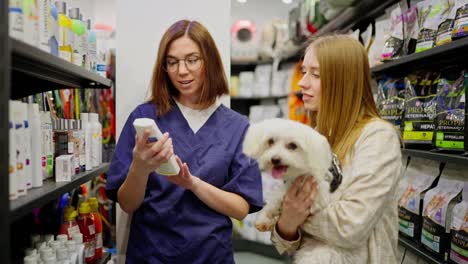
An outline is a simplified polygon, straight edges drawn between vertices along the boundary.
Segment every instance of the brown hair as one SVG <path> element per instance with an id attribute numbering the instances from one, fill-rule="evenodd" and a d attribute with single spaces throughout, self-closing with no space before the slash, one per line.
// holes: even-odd
<path id="1" fill-rule="evenodd" d="M 314 125 L 319 132 L 327 138 L 333 150 L 337 155 L 342 164 L 346 162 L 345 157 L 351 150 L 353 146 L 359 137 L 363 128 L 371 119 L 380 117 L 374 101 L 372 92 L 370 70 L 366 51 L 360 42 L 348 36 L 342 35 L 332 35 L 318 38 L 308 46 L 306 52 L 313 52 L 319 64 L 320 70 L 321 100 L 318 113 L 313 113 Z"/>
<path id="2" fill-rule="evenodd" d="M 221 58 L 215 43 L 209 32 L 203 25 L 196 21 L 180 20 L 171 25 L 164 34 L 160 42 L 156 63 L 153 72 L 151 84 L 151 96 L 149 101 L 154 103 L 157 107 L 158 115 L 163 115 L 171 111 L 171 97 L 178 95 L 178 91 L 171 82 L 167 72 L 163 70 L 166 58 L 169 47 L 173 41 L 185 35 L 194 41 L 200 48 L 203 61 L 204 73 L 205 78 L 203 84 L 199 104 L 202 109 L 210 106 L 215 102 L 216 98 L 224 94 L 229 94 L 229 89 Z"/>

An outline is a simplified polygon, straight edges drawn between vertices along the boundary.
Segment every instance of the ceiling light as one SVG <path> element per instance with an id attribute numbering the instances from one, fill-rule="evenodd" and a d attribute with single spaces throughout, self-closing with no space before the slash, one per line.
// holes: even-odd
<path id="1" fill-rule="evenodd" d="M 285 4 L 291 4 L 292 2 L 292 0 L 283 0 L 281 1 Z"/>
<path id="2" fill-rule="evenodd" d="M 242 4 L 247 2 L 247 0 L 236 0 L 240 3 L 242 3 Z"/>

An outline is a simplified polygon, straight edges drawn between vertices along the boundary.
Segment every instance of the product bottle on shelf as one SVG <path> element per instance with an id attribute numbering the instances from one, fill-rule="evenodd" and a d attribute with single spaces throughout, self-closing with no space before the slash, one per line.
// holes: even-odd
<path id="1" fill-rule="evenodd" d="M 95 252 L 96 244 L 95 229 L 94 222 L 91 216 L 91 209 L 88 202 L 81 202 L 79 209 L 79 214 L 78 223 L 80 231 L 83 236 L 84 252 L 84 259 L 87 264 L 95 263 Z"/>
<path id="2" fill-rule="evenodd" d="M 51 27 L 50 22 L 50 16 L 51 0 L 37 0 L 38 10 L 38 18 L 39 40 L 39 48 L 44 51 L 50 53 L 50 39 L 51 35 L 50 31 Z"/>
<path id="3" fill-rule="evenodd" d="M 17 101 L 12 101 L 12 110 L 14 119 L 15 133 L 16 151 L 15 149 L 16 155 L 16 163 L 17 161 L 16 170 L 16 174 L 17 192 L 18 196 L 23 196 L 27 194 L 26 184 L 25 177 L 25 149 L 24 145 L 26 141 L 25 138 L 24 122 L 23 115 L 21 112 L 21 102 Z"/>
<path id="4" fill-rule="evenodd" d="M 91 152 L 92 146 L 92 129 L 91 125 L 89 121 L 89 113 L 82 113 L 81 112 L 80 117 L 82 121 L 82 126 L 85 136 L 85 144 L 85 166 L 87 172 L 93 168 L 92 157 L 92 150 Z"/>
<path id="5" fill-rule="evenodd" d="M 87 19 L 87 28 L 89 37 L 88 44 L 89 70 L 92 72 L 96 72 L 97 62 L 97 45 L 95 32 L 92 27 L 92 23 L 91 19 Z"/>
<path id="6" fill-rule="evenodd" d="M 85 247 L 83 243 L 83 234 L 79 233 L 73 233 L 72 236 L 73 241 L 77 242 L 76 243 L 77 260 L 77 264 L 83 264 L 84 262 L 84 251 Z"/>
<path id="7" fill-rule="evenodd" d="M 96 197 L 91 197 L 88 202 L 89 202 L 91 209 L 91 215 L 93 219 L 95 227 L 96 237 L 95 259 L 98 260 L 102 258 L 103 250 L 102 229 L 102 220 L 100 214 L 98 210 L 99 205 Z"/>
<path id="8" fill-rule="evenodd" d="M 84 48 L 82 45 L 82 38 L 86 30 L 86 27 L 84 23 L 79 19 L 80 15 L 80 11 L 79 8 L 74 7 L 69 10 L 70 18 L 72 22 L 72 28 L 74 33 L 73 52 L 73 60 L 75 65 L 82 67 L 84 66 L 84 59 L 83 61 L 84 55 Z"/>
<path id="9" fill-rule="evenodd" d="M 64 221 L 61 225 L 59 230 L 59 234 L 62 234 L 67 235 L 69 240 L 72 239 L 72 234 L 75 233 L 80 232 L 80 229 L 76 220 L 76 218 L 78 215 L 75 209 L 71 206 L 67 206 L 64 211 Z"/>
<path id="10" fill-rule="evenodd" d="M 71 44 L 73 41 L 73 37 L 72 22 L 70 18 L 66 14 L 67 7 L 65 2 L 59 1 L 55 3 L 58 13 L 59 31 L 58 38 L 59 52 L 59 56 L 63 59 L 69 62 L 73 63 L 73 48 Z"/>
<path id="11" fill-rule="evenodd" d="M 23 41 L 35 47 L 39 48 L 39 31 L 38 10 L 37 1 L 33 0 L 23 0 L 23 12 L 24 30 Z"/>
<path id="12" fill-rule="evenodd" d="M 18 196 L 16 179 L 17 175 L 17 156 L 16 147 L 17 149 L 16 142 L 16 130 L 14 118 L 13 106 L 14 102 L 10 100 L 9 103 L 9 199 L 12 200 L 16 199 Z"/>
<path id="13" fill-rule="evenodd" d="M 26 103 L 20 102 L 21 109 L 21 113 L 24 121 L 24 144 L 22 144 L 24 152 L 25 158 L 25 176 L 24 178 L 25 182 L 24 182 L 27 189 L 31 189 L 32 187 L 32 179 L 31 156 L 31 132 L 30 122 L 28 114 L 28 104 Z"/>
<path id="14" fill-rule="evenodd" d="M 31 135 L 31 164 L 32 186 L 35 188 L 43 186 L 42 163 L 42 159 L 41 150 L 42 140 L 41 133 L 37 133 L 37 131 L 41 131 L 41 122 L 39 112 L 39 108 L 38 104 L 28 104 L 28 112 L 30 123 L 30 128 L 32 132 Z"/>
<path id="15" fill-rule="evenodd" d="M 58 18 L 59 14 L 56 6 L 54 4 L 50 6 L 50 41 L 49 39 L 50 53 L 53 55 L 58 57 L 59 55 L 59 42 L 58 44 L 60 30 Z"/>
<path id="16" fill-rule="evenodd" d="M 9 36 L 18 40 L 22 41 L 24 36 L 24 23 L 23 19 L 22 0 L 9 0 Z"/>
<path id="17" fill-rule="evenodd" d="M 102 156 L 102 127 L 100 123 L 99 122 L 99 115 L 96 113 L 89 113 L 89 123 L 91 124 L 92 130 L 92 142 L 93 140 L 91 153 L 93 167 L 95 167 L 99 166 L 102 162 L 101 158 Z"/>

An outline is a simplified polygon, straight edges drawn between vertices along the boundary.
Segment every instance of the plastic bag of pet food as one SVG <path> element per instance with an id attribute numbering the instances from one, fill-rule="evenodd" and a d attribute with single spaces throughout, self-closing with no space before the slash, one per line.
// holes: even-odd
<path id="1" fill-rule="evenodd" d="M 437 111 L 435 121 L 435 129 L 434 146 L 439 149 L 443 150 L 458 151 L 464 151 L 465 117 L 465 81 L 464 77 L 465 73 L 463 70 L 458 76 L 454 78 L 449 76 L 445 76 L 439 80 L 437 99 Z"/>
<path id="2" fill-rule="evenodd" d="M 465 2 L 463 6 L 461 6 L 456 10 L 456 14 L 453 26 L 452 35 L 452 39 L 456 39 L 464 37 L 468 35 L 468 3 Z"/>
<path id="3" fill-rule="evenodd" d="M 461 192 L 464 185 L 464 181 L 453 179 L 454 178 L 462 178 L 463 172 L 461 168 L 458 168 L 452 164 L 447 164 L 445 169 L 443 171 L 439 181 L 437 187 L 427 192 L 424 198 L 423 213 L 423 227 L 421 237 L 421 242 L 424 247 L 435 254 L 440 260 L 447 260 L 449 251 L 450 239 L 451 216 L 453 208 L 461 199 Z"/>
<path id="4" fill-rule="evenodd" d="M 391 21 L 391 25 L 389 33 L 386 37 L 386 39 L 382 53 L 381 58 L 382 61 L 388 61 L 400 57 L 403 53 L 403 45 L 404 41 L 403 28 L 403 18 L 402 11 L 400 5 L 396 5 L 392 11 L 390 17 Z"/>
<path id="5" fill-rule="evenodd" d="M 450 11 L 452 6 L 448 0 L 429 0 L 418 3 L 419 16 L 420 26 L 418 38 L 416 46 L 416 53 L 429 49 L 433 47 L 437 35 L 437 31 L 439 26 L 444 19 L 448 15 Z"/>
<path id="6" fill-rule="evenodd" d="M 454 25 L 454 21 L 456 17 L 456 12 L 466 4 L 468 3 L 468 0 L 450 0 L 449 3 L 450 7 L 450 11 L 446 17 L 445 17 L 441 23 L 438 28 L 435 44 L 437 46 L 439 46 L 447 43 L 452 41 L 452 34 Z"/>
<path id="7" fill-rule="evenodd" d="M 422 204 L 425 193 L 436 185 L 438 180 L 440 163 L 436 161 L 431 161 L 424 159 L 415 157 L 411 157 L 411 159 L 405 173 L 405 176 L 407 184 L 405 189 L 400 197 L 398 204 L 399 218 L 399 230 L 401 234 L 415 241 L 418 241 L 420 237 L 422 226 Z"/>
<path id="8" fill-rule="evenodd" d="M 405 83 L 403 79 L 383 78 L 379 82 L 377 93 L 377 103 L 379 112 L 382 118 L 390 122 L 395 126 L 398 131 L 400 131 L 402 123 L 402 117 L 404 108 L 405 98 L 404 94 L 405 92 Z"/>
<path id="9" fill-rule="evenodd" d="M 434 119 L 436 115 L 437 94 L 437 90 L 440 74 L 436 72 L 428 72 L 416 75 L 411 75 L 405 78 L 405 108 L 403 120 L 404 125 L 403 132 L 403 139 L 406 144 L 416 144 L 425 145 L 431 148 L 434 129 Z"/>
<path id="10" fill-rule="evenodd" d="M 413 0 L 409 2 L 408 6 L 405 1 L 402 2 L 403 6 L 403 12 L 404 42 L 404 53 L 405 55 L 414 53 L 415 51 L 419 31 L 417 3 L 421 2 L 421 0 Z"/>
<path id="11" fill-rule="evenodd" d="M 449 257 L 450 259 L 450 263 L 464 264 L 468 264 L 468 182 L 465 181 L 463 191 L 463 201 L 455 206 L 453 209 L 452 217 L 451 230 L 451 238 L 450 253 Z"/>

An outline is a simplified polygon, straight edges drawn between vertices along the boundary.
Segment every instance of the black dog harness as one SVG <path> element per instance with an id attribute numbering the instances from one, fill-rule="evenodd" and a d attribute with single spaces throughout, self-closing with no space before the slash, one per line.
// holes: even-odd
<path id="1" fill-rule="evenodd" d="M 336 154 L 332 153 L 332 161 L 331 165 L 329 169 L 330 173 L 333 175 L 333 178 L 330 184 L 330 192 L 332 193 L 338 188 L 342 181 L 342 172 L 338 158 Z"/>

